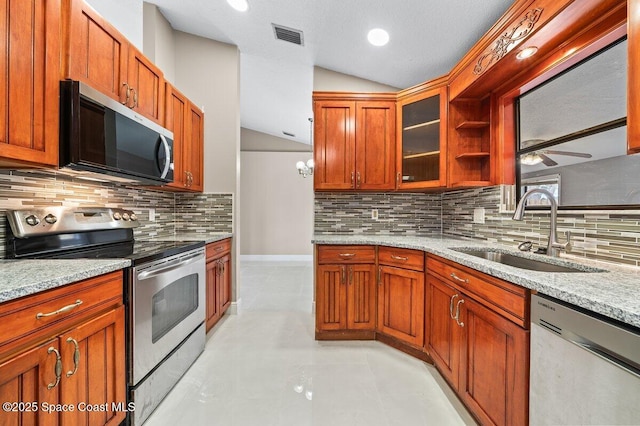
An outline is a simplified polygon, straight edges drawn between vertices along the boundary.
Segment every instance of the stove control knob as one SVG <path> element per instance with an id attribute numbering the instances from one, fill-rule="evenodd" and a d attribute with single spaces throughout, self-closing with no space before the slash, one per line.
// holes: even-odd
<path id="1" fill-rule="evenodd" d="M 33 226 L 39 225 L 40 221 L 35 215 L 30 215 L 25 218 L 25 219 L 28 225 Z"/>
<path id="2" fill-rule="evenodd" d="M 44 219 L 48 224 L 53 224 L 57 222 L 57 218 L 56 216 L 52 214 L 48 214 Z"/>
<path id="3" fill-rule="evenodd" d="M 116 220 L 118 220 L 122 219 L 122 216 L 120 212 L 116 212 L 113 214 L 113 218 Z"/>
<path id="4" fill-rule="evenodd" d="M 130 218 L 130 220 L 135 221 L 137 220 L 137 217 L 135 213 L 131 213 Z"/>
<path id="5" fill-rule="evenodd" d="M 122 219 L 126 221 L 130 220 L 130 216 L 128 212 L 127 214 L 126 212 L 122 214 Z"/>

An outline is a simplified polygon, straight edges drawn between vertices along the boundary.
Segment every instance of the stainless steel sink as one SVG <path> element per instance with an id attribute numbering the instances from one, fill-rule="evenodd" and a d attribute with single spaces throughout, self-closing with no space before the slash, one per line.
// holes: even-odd
<path id="1" fill-rule="evenodd" d="M 575 267 L 550 263 L 546 261 L 527 258 L 508 253 L 487 249 L 453 249 L 456 251 L 510 266 L 518 268 L 543 272 L 562 272 L 566 273 L 577 272 L 605 272 L 605 270 L 586 266 L 579 265 Z"/>

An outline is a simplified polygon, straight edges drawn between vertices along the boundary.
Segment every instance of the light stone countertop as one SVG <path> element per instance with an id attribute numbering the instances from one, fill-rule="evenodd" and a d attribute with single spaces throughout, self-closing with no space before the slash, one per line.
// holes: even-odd
<path id="1" fill-rule="evenodd" d="M 314 244 L 367 245 L 378 245 L 422 250 L 442 257 L 487 274 L 603 315 L 640 328 L 640 269 L 573 257 L 550 258 L 545 256 L 542 259 L 552 263 L 577 267 L 583 267 L 587 270 L 595 268 L 605 269 L 605 272 L 579 272 L 563 273 L 541 272 L 517 268 L 458 252 L 452 249 L 490 248 L 497 251 L 517 252 L 517 248 L 480 241 L 439 237 L 344 235 L 316 235 L 312 238 Z M 530 254 L 518 252 L 519 256 L 540 259 L 542 255 Z"/>
<path id="2" fill-rule="evenodd" d="M 168 241 L 203 241 L 207 244 L 213 243 L 219 241 L 229 238 L 233 238 L 233 233 L 218 233 L 214 234 L 204 233 L 186 233 L 182 234 L 179 234 Z"/>
<path id="3" fill-rule="evenodd" d="M 47 290 L 125 268 L 131 265 L 130 259 L 68 259 L 52 260 L 48 259 L 28 260 L 8 260 L 2 259 L 0 263 L 0 302 L 3 302 Z"/>

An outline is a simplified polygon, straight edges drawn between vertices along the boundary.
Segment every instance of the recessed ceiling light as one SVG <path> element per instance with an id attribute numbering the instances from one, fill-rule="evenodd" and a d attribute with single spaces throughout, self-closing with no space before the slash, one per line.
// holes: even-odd
<path id="1" fill-rule="evenodd" d="M 369 31 L 367 38 L 370 43 L 375 46 L 383 46 L 387 44 L 389 40 L 389 34 L 385 30 L 378 28 Z"/>
<path id="2" fill-rule="evenodd" d="M 534 46 L 529 46 L 520 51 L 516 56 L 516 58 L 520 60 L 528 58 L 534 55 L 538 50 L 538 48 Z"/>
<path id="3" fill-rule="evenodd" d="M 247 0 L 227 0 L 228 4 L 232 6 L 235 10 L 242 12 L 244 12 L 248 10 L 248 4 Z"/>

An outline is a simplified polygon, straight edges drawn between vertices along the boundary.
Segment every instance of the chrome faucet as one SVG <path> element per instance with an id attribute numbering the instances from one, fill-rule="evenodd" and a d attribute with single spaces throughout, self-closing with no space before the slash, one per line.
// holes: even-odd
<path id="1" fill-rule="evenodd" d="M 533 194 L 541 194 L 550 200 L 550 230 L 547 248 L 547 254 L 554 257 L 558 257 L 560 249 L 569 252 L 571 249 L 570 232 L 566 231 L 567 243 L 562 243 L 558 242 L 557 227 L 557 203 L 552 193 L 545 189 L 539 188 L 535 188 L 526 192 L 518 203 L 513 216 L 513 220 L 522 221 L 524 216 L 526 200 Z"/>

